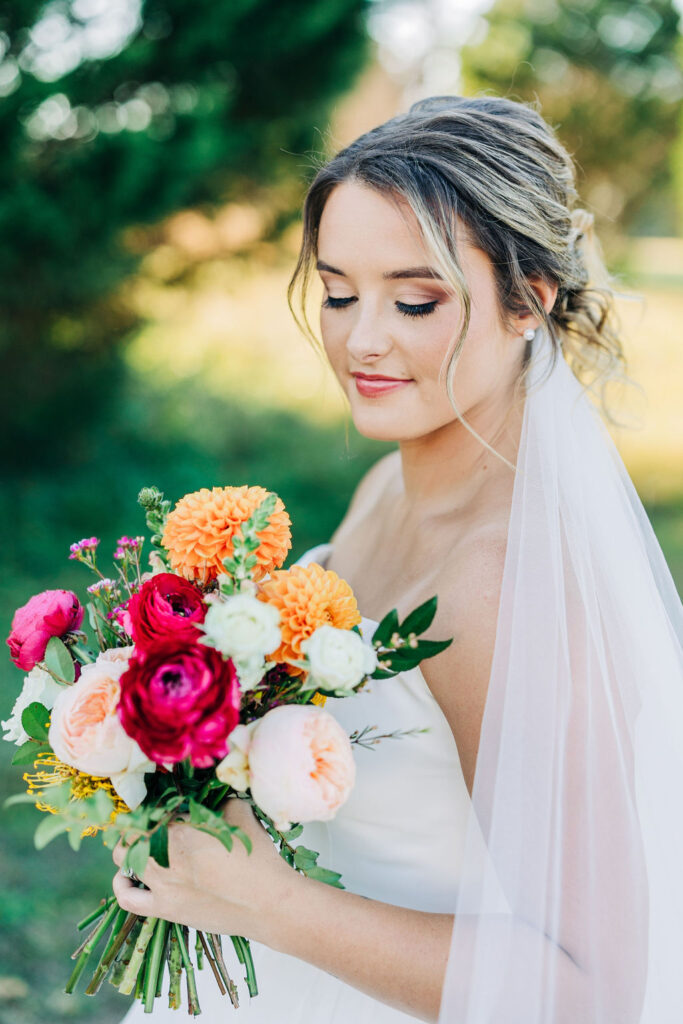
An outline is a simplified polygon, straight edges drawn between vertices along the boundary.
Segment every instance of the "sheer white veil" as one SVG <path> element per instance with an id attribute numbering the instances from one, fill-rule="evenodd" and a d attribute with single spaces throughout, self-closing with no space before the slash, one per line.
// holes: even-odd
<path id="1" fill-rule="evenodd" d="M 480 740 L 462 874 L 439 1024 L 680 1024 L 683 1017 L 683 609 L 657 539 L 620 456 L 598 412 L 561 355 L 549 374 L 551 346 L 546 328 L 536 330 L 512 500 L 494 654 Z"/>

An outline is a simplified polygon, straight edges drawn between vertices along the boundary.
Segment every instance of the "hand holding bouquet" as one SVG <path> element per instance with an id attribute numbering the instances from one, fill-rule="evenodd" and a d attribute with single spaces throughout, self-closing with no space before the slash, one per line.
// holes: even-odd
<path id="1" fill-rule="evenodd" d="M 436 654 L 450 643 L 418 640 L 435 615 L 435 597 L 399 623 L 394 609 L 379 625 L 370 647 L 359 634 L 360 615 L 350 586 L 335 573 L 315 564 L 281 569 L 291 545 L 290 520 L 279 497 L 259 487 L 208 488 L 185 496 L 173 508 L 155 488 L 144 488 L 139 497 L 151 535 L 150 571 L 142 570 L 143 537 L 122 537 L 114 554 L 116 577 L 104 577 L 97 563 L 98 539 L 91 537 L 72 545 L 70 557 L 89 567 L 99 578 L 88 589 L 87 615 L 92 637 L 81 630 L 86 611 L 75 594 L 59 589 L 36 595 L 15 613 L 8 642 L 13 662 L 28 674 L 9 720 L 2 723 L 6 739 L 19 745 L 13 763 L 34 766 L 24 777 L 29 789 L 8 802 L 31 802 L 47 814 L 36 829 L 35 843 L 40 849 L 63 831 L 75 850 L 85 835 L 101 834 L 106 845 L 125 850 L 124 870 L 142 877 L 149 858 L 167 868 L 169 826 L 182 821 L 217 838 L 229 852 L 236 840 L 251 850 L 248 834 L 222 814 L 227 797 L 246 800 L 290 866 L 308 876 L 342 888 L 339 874 L 317 864 L 318 853 L 295 844 L 305 822 L 330 820 L 349 796 L 355 776 L 352 742 L 368 742 L 364 735 L 349 737 L 323 706 L 327 697 L 350 697 L 362 689 L 368 678 L 387 678 Z M 112 895 L 78 925 L 92 928 L 74 955 L 76 964 L 66 990 L 72 992 L 91 957 L 108 935 L 86 991 L 93 995 L 107 977 L 124 993 L 136 992 L 150 1012 L 168 971 L 168 1005 L 179 1008 L 182 971 L 186 972 L 189 1012 L 200 1013 L 193 970 L 207 959 L 220 989 L 237 1005 L 237 988 L 227 971 L 219 934 L 198 932 L 193 962 L 186 926 L 124 911 Z M 251 994 L 258 992 L 247 939 L 231 936 Z"/>

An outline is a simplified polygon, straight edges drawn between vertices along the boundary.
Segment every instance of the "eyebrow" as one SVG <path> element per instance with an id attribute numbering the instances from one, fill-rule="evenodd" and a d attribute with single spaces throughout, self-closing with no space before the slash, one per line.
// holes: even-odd
<path id="1" fill-rule="evenodd" d="M 430 278 L 432 279 L 443 280 L 442 276 L 437 273 L 434 269 L 427 266 L 420 266 L 404 269 L 384 272 L 382 276 L 385 279 Z M 347 275 L 341 270 L 332 266 L 321 260 L 317 260 L 317 271 L 326 271 L 333 274 L 346 277 Z"/>

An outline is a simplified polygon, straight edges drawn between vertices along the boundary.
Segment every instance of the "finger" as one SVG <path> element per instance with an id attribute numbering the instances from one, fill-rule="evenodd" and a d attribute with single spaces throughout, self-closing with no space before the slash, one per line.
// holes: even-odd
<path id="1" fill-rule="evenodd" d="M 154 898 L 150 889 L 141 888 L 119 871 L 113 878 L 112 888 L 120 907 L 130 913 L 134 913 L 143 916 L 159 916 L 154 914 Z"/>
<path id="2" fill-rule="evenodd" d="M 122 867 L 127 849 L 128 848 L 123 845 L 122 840 L 119 840 L 112 851 L 112 858 L 117 866 Z"/>

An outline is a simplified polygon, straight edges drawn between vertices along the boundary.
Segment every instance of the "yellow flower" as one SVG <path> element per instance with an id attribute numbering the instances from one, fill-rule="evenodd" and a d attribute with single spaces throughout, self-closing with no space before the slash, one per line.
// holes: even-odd
<path id="1" fill-rule="evenodd" d="M 115 791 L 110 779 L 91 776 L 76 769 L 59 760 L 53 752 L 47 751 L 38 754 L 34 763 L 34 771 L 24 773 L 23 778 L 28 787 L 28 792 L 36 796 L 36 808 L 41 811 L 54 814 L 59 813 L 57 808 L 40 799 L 45 788 L 71 779 L 71 800 L 80 800 L 91 796 L 99 789 L 104 789 L 112 798 L 115 804 L 110 819 L 111 823 L 119 813 L 128 812 L 130 809 Z M 89 826 L 82 833 L 83 837 L 94 835 L 106 826 Z"/>

